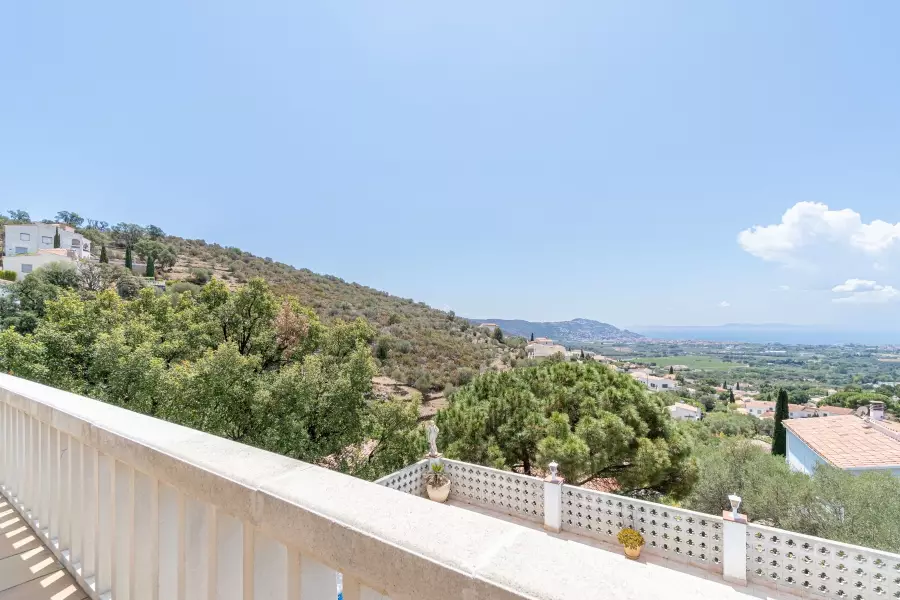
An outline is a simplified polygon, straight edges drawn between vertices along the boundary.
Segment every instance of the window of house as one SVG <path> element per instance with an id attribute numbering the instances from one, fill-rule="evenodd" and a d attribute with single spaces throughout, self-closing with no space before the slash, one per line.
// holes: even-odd
<path id="1" fill-rule="evenodd" d="M 71 243 L 71 246 L 74 248 L 79 248 L 80 246 L 80 241 L 76 239 L 73 239 Z"/>
<path id="2" fill-rule="evenodd" d="M 26 233 L 20 233 L 20 240 L 23 241 L 30 241 L 30 234 Z"/>
<path id="3" fill-rule="evenodd" d="M 53 238 L 48 236 L 42 236 L 42 243 L 45 244 L 52 245 L 53 243 Z"/>
<path id="4" fill-rule="evenodd" d="M 16 247 L 15 250 L 15 254 L 27 254 L 28 252 L 28 248 L 26 247 Z"/>
<path id="5" fill-rule="evenodd" d="M 22 264 L 21 267 L 21 272 L 24 273 L 31 273 L 33 269 L 33 265 L 31 264 Z"/>

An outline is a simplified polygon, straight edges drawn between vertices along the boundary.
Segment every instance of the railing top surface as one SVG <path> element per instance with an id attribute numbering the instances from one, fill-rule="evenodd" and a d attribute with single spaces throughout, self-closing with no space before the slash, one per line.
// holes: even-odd
<path id="1" fill-rule="evenodd" d="M 657 596 L 659 592 L 634 564 L 634 572 L 624 573 L 622 564 L 609 554 L 582 544 L 573 544 L 515 524 L 459 508 L 438 504 L 332 471 L 11 376 L 0 374 L 0 403 L 6 403 L 112 457 L 177 488 L 184 494 L 213 504 L 225 512 L 253 523 L 263 532 L 341 571 L 392 592 L 391 597 L 429 599 L 456 597 L 470 600 L 523 598 L 552 599 L 595 597 L 599 589 L 611 600 L 630 600 Z M 700 592 L 682 597 L 691 600 L 708 597 Z"/>
<path id="2" fill-rule="evenodd" d="M 800 538 L 804 541 L 809 541 L 817 545 L 829 545 L 859 553 L 875 553 L 891 559 L 900 562 L 900 554 L 890 552 L 886 551 L 818 537 L 802 533 L 795 532 L 753 523 L 748 523 L 748 537 L 752 539 L 754 532 L 758 531 L 763 533 L 768 536 L 773 535 L 779 537 L 779 539 L 790 538 Z"/>

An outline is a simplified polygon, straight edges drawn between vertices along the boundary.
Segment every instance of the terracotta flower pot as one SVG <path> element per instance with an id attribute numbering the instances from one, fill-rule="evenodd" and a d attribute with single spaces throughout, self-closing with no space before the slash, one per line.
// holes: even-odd
<path id="1" fill-rule="evenodd" d="M 641 546 L 635 547 L 631 547 L 625 546 L 624 549 L 626 556 L 630 559 L 635 560 L 639 558 L 641 551 Z"/>
<path id="2" fill-rule="evenodd" d="M 426 485 L 428 495 L 431 500 L 442 503 L 446 501 L 450 492 L 450 481 L 448 481 L 443 486 L 435 487 L 429 484 Z"/>

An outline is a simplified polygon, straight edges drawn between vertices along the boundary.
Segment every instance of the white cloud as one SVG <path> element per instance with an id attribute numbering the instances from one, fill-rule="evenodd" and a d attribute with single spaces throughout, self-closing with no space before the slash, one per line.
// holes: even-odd
<path id="1" fill-rule="evenodd" d="M 781 291 L 788 291 L 791 289 L 789 285 L 779 285 L 778 288 Z"/>
<path id="2" fill-rule="evenodd" d="M 728 301 L 724 300 L 720 302 L 718 306 L 723 308 L 727 308 L 731 306 L 731 305 Z"/>
<path id="3" fill-rule="evenodd" d="M 849 279 L 844 283 L 833 287 L 832 292 L 848 294 L 850 295 L 832 299 L 834 303 L 855 304 L 877 304 L 900 300 L 900 291 L 889 285 L 882 285 L 870 280 L 856 279 Z"/>
<path id="4" fill-rule="evenodd" d="M 762 226 L 754 226 L 739 233 L 738 242 L 745 251 L 764 260 L 791 265 L 810 263 L 810 253 L 823 246 L 829 246 L 845 251 L 850 250 L 871 256 L 882 255 L 896 244 L 900 247 L 900 223 L 893 224 L 880 220 L 864 223 L 860 214 L 851 209 L 833 210 L 823 203 L 799 202 L 785 212 L 780 223 Z"/>
<path id="5" fill-rule="evenodd" d="M 832 288 L 832 291 L 838 293 L 849 293 L 865 291 L 876 291 L 885 286 L 879 286 L 876 281 L 857 279 L 849 279 L 844 283 L 836 286 Z"/>

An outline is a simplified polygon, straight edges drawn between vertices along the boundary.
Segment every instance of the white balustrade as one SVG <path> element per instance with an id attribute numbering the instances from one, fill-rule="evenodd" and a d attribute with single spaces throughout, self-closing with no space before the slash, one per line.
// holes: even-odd
<path id="1" fill-rule="evenodd" d="M 721 572 L 723 523 L 720 517 L 563 484 L 562 499 L 562 529 L 595 538 L 617 545 L 617 535 L 622 528 L 630 527 L 640 532 L 646 540 L 644 551 L 671 559 L 693 564 L 712 571 Z"/>
<path id="2" fill-rule="evenodd" d="M 805 594 L 818 598 L 840 600 L 879 600 L 900 598 L 900 555 L 879 551 L 749 523 L 747 527 L 747 580 L 797 594 Z"/>
<path id="3" fill-rule="evenodd" d="M 553 538 L 532 529 L 395 492 L 379 485 L 0 373 L 0 491 L 94 600 L 335 600 L 339 573 L 343 576 L 343 595 L 348 600 L 428 600 L 449 599 L 586 598 L 608 585 L 609 569 L 584 569 L 598 558 L 596 549 Z M 543 520 L 543 481 L 446 460 L 459 496 L 538 521 Z M 391 485 L 421 496 L 428 464 L 423 460 Z M 548 565 L 547 556 L 567 557 Z"/>
<path id="4" fill-rule="evenodd" d="M 411 494 L 420 497 L 425 497 L 426 493 L 426 478 L 429 471 L 429 459 L 424 459 L 391 474 L 377 480 L 376 483 L 392 489 Z"/>

